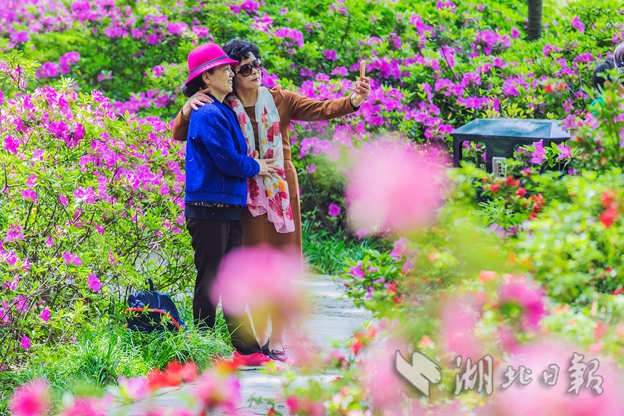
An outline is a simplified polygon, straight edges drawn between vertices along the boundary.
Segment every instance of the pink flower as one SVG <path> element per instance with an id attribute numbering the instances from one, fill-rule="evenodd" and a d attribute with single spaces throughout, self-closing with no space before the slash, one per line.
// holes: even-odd
<path id="1" fill-rule="evenodd" d="M 337 205 L 332 203 L 332 204 L 329 205 L 328 211 L 328 215 L 332 218 L 334 218 L 341 214 L 341 208 Z"/>
<path id="2" fill-rule="evenodd" d="M 376 342 L 367 347 L 362 354 L 363 358 L 360 366 L 363 385 L 367 393 L 367 398 L 371 401 L 373 408 L 388 414 L 401 414 L 407 404 L 404 397 L 404 393 L 405 385 L 400 375 L 397 373 L 395 363 L 397 351 L 400 351 L 402 356 L 410 363 L 411 357 L 407 352 L 406 344 L 396 339 L 388 339 L 385 343 Z"/>
<path id="3" fill-rule="evenodd" d="M 24 237 L 22 229 L 20 225 L 18 224 L 9 224 L 9 229 L 4 240 L 5 244 L 7 242 L 12 242 L 24 240 Z"/>
<path id="4" fill-rule="evenodd" d="M 561 152 L 560 153 L 557 158 L 557 160 L 563 160 L 569 158 L 571 154 L 571 148 L 562 143 L 557 145 L 557 149 Z"/>
<path id="5" fill-rule="evenodd" d="M 27 350 L 31 348 L 31 346 L 30 339 L 25 335 L 24 335 L 21 340 L 21 347 L 25 350 Z"/>
<path id="6" fill-rule="evenodd" d="M 534 282 L 523 276 L 506 275 L 503 282 L 499 288 L 499 299 L 501 304 L 510 303 L 515 303 L 523 308 L 523 319 L 525 323 L 534 328 L 537 328 L 541 319 L 546 313 L 544 302 L 545 295 L 543 290 Z"/>
<path id="7" fill-rule="evenodd" d="M 394 247 L 390 254 L 391 257 L 396 260 L 400 260 L 402 257 L 407 256 L 413 253 L 409 246 L 410 243 L 411 242 L 404 237 L 400 237 L 399 239 L 394 242 Z"/>
<path id="8" fill-rule="evenodd" d="M 66 264 L 69 264 L 75 266 L 82 266 L 82 264 L 79 256 L 70 252 L 67 252 L 63 253 L 63 259 Z"/>
<path id="9" fill-rule="evenodd" d="M 222 295 L 224 310 L 234 315 L 244 315 L 246 304 L 252 310 L 273 310 L 281 314 L 283 318 L 293 319 L 301 308 L 301 292 L 299 288 L 291 283 L 291 279 L 303 276 L 303 270 L 301 258 L 294 252 L 289 250 L 279 250 L 266 245 L 261 245 L 255 247 L 235 250 L 228 254 L 222 262 L 210 296 L 216 303 Z"/>
<path id="10" fill-rule="evenodd" d="M 118 382 L 121 392 L 124 397 L 129 399 L 136 400 L 144 398 L 149 396 L 150 392 L 148 384 L 148 379 L 143 377 L 135 377 L 128 379 L 120 375 Z"/>
<path id="11" fill-rule="evenodd" d="M 100 281 L 96 276 L 92 274 L 88 274 L 88 280 L 87 284 L 95 293 L 99 292 L 102 286 L 101 282 Z"/>
<path id="12" fill-rule="evenodd" d="M 45 380 L 38 379 L 30 382 L 18 388 L 11 397 L 10 404 L 10 409 L 12 415 L 19 416 L 35 416 L 47 414 L 51 406 L 51 398 L 49 385 Z"/>
<path id="13" fill-rule="evenodd" d="M 32 200 L 36 205 L 38 202 L 38 197 L 37 192 L 31 189 L 27 189 L 27 190 L 22 191 L 22 197 L 25 199 Z"/>
<path id="14" fill-rule="evenodd" d="M 599 394 L 583 385 L 578 394 L 565 392 L 571 387 L 570 376 L 571 360 L 576 352 L 584 356 L 583 362 L 587 364 L 596 357 L 581 350 L 576 346 L 572 346 L 556 340 L 550 340 L 519 346 L 508 361 L 497 367 L 499 373 L 494 376 L 495 380 L 507 381 L 504 373 L 510 365 L 516 372 L 521 365 L 532 370 L 532 382 L 523 387 L 517 382 L 506 389 L 497 389 L 493 396 L 499 414 L 507 416 L 522 416 L 526 415 L 537 416 L 565 415 L 584 416 L 608 416 L 624 414 L 624 409 L 621 398 L 622 373 L 618 370 L 615 363 L 603 357 L 599 359 L 599 368 L 593 373 L 603 378 L 602 386 L 603 392 Z M 542 373 L 553 374 L 554 370 L 552 366 L 558 366 L 558 380 L 552 385 L 545 385 Z M 585 380 L 589 380 L 590 372 L 588 368 L 584 373 Z"/>
<path id="15" fill-rule="evenodd" d="M 400 142 L 381 141 L 367 149 L 356 154 L 354 170 L 350 173 L 346 192 L 349 215 L 356 229 L 363 228 L 378 232 L 385 230 L 400 231 L 407 231 L 429 224 L 435 217 L 435 211 L 442 201 L 443 164 L 430 155 L 422 154 Z"/>
<path id="16" fill-rule="evenodd" d="M 309 165 L 307 169 L 310 174 L 315 172 L 317 168 L 317 166 L 315 165 Z"/>
<path id="17" fill-rule="evenodd" d="M 452 297 L 445 302 L 440 312 L 440 337 L 443 342 L 443 346 L 452 361 L 457 356 L 461 356 L 463 359 L 470 358 L 475 362 L 482 357 L 484 349 L 483 343 L 475 334 L 475 329 L 481 318 L 481 306 L 473 294 L 465 294 Z"/>
<path id="18" fill-rule="evenodd" d="M 50 318 L 51 314 L 49 310 L 50 309 L 45 308 L 44 307 L 39 316 L 44 322 L 48 322 Z"/>
<path id="19" fill-rule="evenodd" d="M 204 408 L 211 410 L 218 408 L 224 409 L 229 414 L 234 413 L 241 399 L 240 390 L 240 383 L 238 377 L 232 375 L 224 377 L 215 372 L 204 372 L 194 384 L 193 391 L 193 396 L 200 400 Z"/>
<path id="20" fill-rule="evenodd" d="M 67 206 L 68 204 L 68 200 L 63 194 L 59 195 L 59 201 L 63 206 Z"/>
<path id="21" fill-rule="evenodd" d="M 108 413 L 108 409 L 110 405 L 110 399 L 91 397 L 89 398 L 78 398 L 64 407 L 61 416 L 104 416 Z"/>

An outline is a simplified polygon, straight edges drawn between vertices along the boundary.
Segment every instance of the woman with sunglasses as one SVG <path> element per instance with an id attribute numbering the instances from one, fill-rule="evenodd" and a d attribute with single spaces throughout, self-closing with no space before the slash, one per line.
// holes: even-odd
<path id="1" fill-rule="evenodd" d="M 296 170 L 291 160 L 290 132 L 289 127 L 292 120 L 309 121 L 322 121 L 347 115 L 357 110 L 370 94 L 369 78 L 362 78 L 357 82 L 353 92 L 349 97 L 322 101 L 309 98 L 284 89 L 280 86 L 270 89 L 261 87 L 261 64 L 259 48 L 254 44 L 240 39 L 225 44 L 223 49 L 230 58 L 241 62 L 234 67 L 234 90 L 227 100 L 237 116 L 248 145 L 249 154 L 267 158 L 276 158 L 277 174 L 271 178 L 254 178 L 248 182 L 248 207 L 243 214 L 243 247 L 268 244 L 274 247 L 296 249 L 302 261 L 302 239 L 299 188 Z M 283 327 L 281 317 L 273 315 L 271 337 L 267 335 L 268 322 L 254 322 L 263 352 L 274 360 L 285 361 L 289 360 L 283 349 Z M 176 140 L 185 141 L 187 136 L 188 120 L 191 110 L 210 102 L 210 98 L 200 90 L 188 100 L 176 118 L 173 128 L 173 135 Z"/>

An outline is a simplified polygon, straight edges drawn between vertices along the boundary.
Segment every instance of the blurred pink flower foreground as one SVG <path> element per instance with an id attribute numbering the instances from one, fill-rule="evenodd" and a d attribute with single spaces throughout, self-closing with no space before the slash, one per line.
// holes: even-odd
<path id="1" fill-rule="evenodd" d="M 435 211 L 442 201 L 442 189 L 444 173 L 445 158 L 440 156 L 437 152 L 416 148 L 405 142 L 385 139 L 377 142 L 369 148 L 361 150 L 354 155 L 354 167 L 350 173 L 346 193 L 349 206 L 349 213 L 354 229 L 366 229 L 378 232 L 389 230 L 396 232 L 409 231 L 427 225 L 435 218 Z"/>
<path id="2" fill-rule="evenodd" d="M 291 284 L 291 279 L 301 278 L 303 274 L 302 260 L 296 253 L 288 250 L 280 250 L 264 245 L 255 247 L 235 250 L 228 254 L 222 263 L 211 294 L 212 299 L 216 302 L 222 297 L 224 310 L 234 315 L 245 315 L 245 307 L 248 303 L 250 309 L 269 311 L 282 314 L 286 317 L 292 317 L 297 311 L 301 310 L 301 293 L 297 286 Z"/>
<path id="3" fill-rule="evenodd" d="M 10 405 L 11 414 L 18 416 L 35 416 L 47 414 L 51 404 L 50 391 L 48 383 L 43 380 L 34 380 L 16 390 L 12 397 Z"/>

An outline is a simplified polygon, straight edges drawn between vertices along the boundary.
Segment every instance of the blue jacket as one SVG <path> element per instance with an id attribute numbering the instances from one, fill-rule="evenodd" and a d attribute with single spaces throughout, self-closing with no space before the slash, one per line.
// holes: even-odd
<path id="1" fill-rule="evenodd" d="M 212 97 L 215 103 L 205 105 L 192 112 L 188 131 L 186 153 L 186 201 L 195 201 L 218 202 L 245 206 L 247 197 L 247 183 L 246 179 L 257 175 L 260 170 L 259 163 L 247 155 L 247 146 L 235 114 L 231 109 Z"/>

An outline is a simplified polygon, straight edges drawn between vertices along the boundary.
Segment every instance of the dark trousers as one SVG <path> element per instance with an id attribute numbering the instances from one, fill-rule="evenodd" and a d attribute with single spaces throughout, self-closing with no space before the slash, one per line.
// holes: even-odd
<path id="1" fill-rule="evenodd" d="M 217 303 L 212 301 L 210 297 L 210 292 L 217 275 L 220 263 L 227 253 L 236 248 L 241 247 L 242 243 L 242 221 L 216 221 L 191 218 L 186 218 L 186 226 L 192 238 L 191 242 L 194 250 L 194 260 L 197 271 L 193 303 L 193 309 L 194 319 L 200 328 L 214 328 Z M 240 354 L 250 354 L 262 351 L 253 333 L 248 316 L 234 317 L 224 312 L 224 317 L 231 335 L 231 343 Z M 228 301 L 222 299 L 223 303 Z"/>

